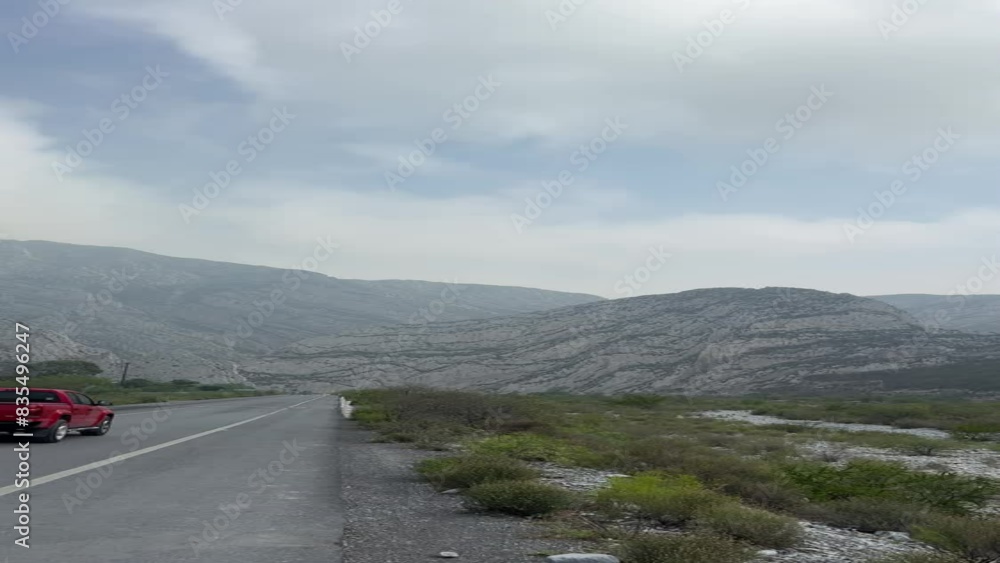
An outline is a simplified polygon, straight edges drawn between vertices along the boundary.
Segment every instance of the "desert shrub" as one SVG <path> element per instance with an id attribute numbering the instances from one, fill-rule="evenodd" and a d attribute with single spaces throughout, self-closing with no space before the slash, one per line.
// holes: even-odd
<path id="1" fill-rule="evenodd" d="M 640 468 L 647 470 L 661 470 L 673 474 L 692 475 L 707 485 L 729 495 L 737 496 L 749 502 L 768 508 L 786 510 L 798 505 L 803 495 L 788 484 L 786 478 L 775 463 L 758 459 L 748 459 L 738 455 L 714 449 L 685 438 L 650 438 L 631 443 L 625 450 L 629 457 L 638 461 Z"/>
<path id="2" fill-rule="evenodd" d="M 796 434 L 810 431 L 810 428 L 801 424 L 783 423 L 777 423 L 773 424 L 761 425 L 765 428 L 783 432 L 792 434 Z"/>
<path id="3" fill-rule="evenodd" d="M 657 407 L 665 401 L 666 397 L 654 395 L 638 394 L 628 394 L 618 397 L 613 400 L 613 404 L 633 407 L 645 409 L 651 409 Z"/>
<path id="4" fill-rule="evenodd" d="M 689 439 L 673 437 L 666 438 L 660 437 L 632 440 L 626 445 L 625 453 L 639 465 L 647 469 L 661 469 L 679 472 L 685 460 L 696 455 L 718 455 L 718 453 Z"/>
<path id="5" fill-rule="evenodd" d="M 686 475 L 670 476 L 659 473 L 646 473 L 626 478 L 613 478 L 608 486 L 597 493 L 596 498 L 597 506 L 605 513 L 613 516 L 628 514 L 658 521 L 665 524 L 681 524 L 692 520 L 699 510 L 718 504 L 734 502 L 724 496 L 704 488 L 696 478 Z"/>
<path id="6" fill-rule="evenodd" d="M 486 455 L 503 455 L 527 461 L 543 461 L 563 463 L 571 463 L 578 458 L 587 457 L 590 453 L 584 448 L 569 444 L 559 439 L 535 434 L 519 433 L 495 436 L 469 444 L 469 449 L 472 453 Z"/>
<path id="7" fill-rule="evenodd" d="M 914 525 L 924 520 L 929 514 L 927 507 L 917 504 L 883 499 L 861 498 L 852 498 L 829 502 L 819 505 L 815 505 L 799 512 L 801 516 L 837 527 L 856 530 L 868 533 L 879 531 L 907 531 Z"/>
<path id="8" fill-rule="evenodd" d="M 544 515 L 571 507 L 574 500 L 572 493 L 556 486 L 534 481 L 495 481 L 475 485 L 464 493 L 473 506 L 485 510 L 520 516 L 537 516 Z"/>
<path id="9" fill-rule="evenodd" d="M 578 466 L 615 470 L 622 472 L 632 472 L 639 469 L 637 463 L 625 452 L 626 440 L 617 436 L 586 434 L 574 434 L 566 436 L 568 440 L 587 453 L 576 456 L 575 462 Z"/>
<path id="10" fill-rule="evenodd" d="M 787 443 L 784 439 L 778 438 L 767 438 L 769 437 L 755 438 L 744 437 L 739 440 L 734 449 L 741 454 L 755 456 L 768 456 L 773 457 L 777 455 L 789 455 L 794 453 L 795 449 Z"/>
<path id="11" fill-rule="evenodd" d="M 546 435 L 554 432 L 555 428 L 553 424 L 544 421 L 529 419 L 511 419 L 499 423 L 494 430 L 499 434 L 505 434 L 527 432 Z"/>
<path id="12" fill-rule="evenodd" d="M 377 429 L 378 437 L 376 441 L 389 442 L 411 443 L 422 449 L 444 449 L 446 445 L 460 441 L 470 433 L 470 429 L 461 425 L 430 421 L 418 421 L 410 423 L 391 421 L 379 420 L 377 415 L 371 416 L 377 421 L 371 425 Z M 355 419 L 359 413 L 367 412 L 359 409 L 355 414 Z M 363 419 L 367 420 L 366 416 L 362 415 Z"/>
<path id="13" fill-rule="evenodd" d="M 930 518 L 923 523 L 914 527 L 911 533 L 916 539 L 958 555 L 974 563 L 991 563 L 1000 560 L 1000 519 L 980 517 L 964 517 L 947 515 Z"/>
<path id="14" fill-rule="evenodd" d="M 357 421 L 366 426 L 371 426 L 379 423 L 383 423 L 389 421 L 388 414 L 385 410 L 374 406 L 365 405 L 356 407 L 352 414 L 352 419 Z"/>
<path id="15" fill-rule="evenodd" d="M 700 510 L 695 520 L 695 526 L 712 532 L 748 542 L 766 548 L 780 549 L 789 548 L 799 543 L 803 536 L 803 529 L 796 519 L 771 513 L 764 510 L 726 503 L 712 506 Z"/>
<path id="16" fill-rule="evenodd" d="M 436 424 L 450 426 L 463 426 L 475 430 L 494 431 L 513 421 L 519 421 L 523 424 L 530 420 L 544 425 L 549 418 L 539 398 L 486 394 L 473 392 L 441 390 L 421 387 L 398 388 L 358 391 L 344 395 L 361 407 L 375 405 L 384 412 L 387 421 L 405 424 Z"/>
<path id="17" fill-rule="evenodd" d="M 786 465 L 784 474 L 813 501 L 822 502 L 858 498 L 873 498 L 917 503 L 939 510 L 961 514 L 983 505 L 1000 490 L 996 482 L 986 478 L 965 476 L 948 473 L 933 474 L 913 471 L 898 463 L 869 460 L 853 460 L 842 468 L 819 463 L 808 462 Z"/>
<path id="18" fill-rule="evenodd" d="M 148 387 L 157 385 L 154 381 L 142 378 L 132 378 L 134 379 L 129 379 L 122 383 L 122 387 L 140 387 Z"/>
<path id="19" fill-rule="evenodd" d="M 1000 422 L 967 422 L 967 423 L 956 425 L 953 430 L 956 436 L 962 439 L 973 441 L 988 441 L 1000 438 Z"/>
<path id="20" fill-rule="evenodd" d="M 170 380 L 169 384 L 178 387 L 188 387 L 195 386 L 199 384 L 199 382 L 193 380 L 185 379 L 174 379 Z"/>
<path id="21" fill-rule="evenodd" d="M 933 428 L 940 425 L 940 423 L 931 419 L 926 418 L 904 417 L 894 420 L 893 426 L 904 429 L 927 428 Z"/>
<path id="22" fill-rule="evenodd" d="M 926 456 L 932 456 L 944 449 L 941 441 L 929 439 L 916 439 L 899 447 L 900 450 L 911 455 Z"/>
<path id="23" fill-rule="evenodd" d="M 726 488 L 728 493 L 737 496 L 747 504 L 768 510 L 788 512 L 794 512 L 807 502 L 802 493 L 797 489 L 785 483 L 778 481 L 752 481 L 748 480 L 735 483 Z"/>
<path id="24" fill-rule="evenodd" d="M 537 477 L 538 473 L 520 461 L 504 457 L 472 456 L 434 458 L 422 461 L 416 465 L 416 470 L 437 487 L 445 489 L 456 488 L 466 488 L 485 483 L 512 480 L 529 480 Z"/>
<path id="25" fill-rule="evenodd" d="M 721 433 L 704 433 L 691 437 L 697 442 L 706 446 L 730 449 L 734 449 L 740 446 L 741 439 L 739 436 Z"/>
<path id="26" fill-rule="evenodd" d="M 619 554 L 624 563 L 743 563 L 753 560 L 756 552 L 741 543 L 727 537 L 698 533 L 696 534 L 674 535 L 644 534 L 628 539 L 621 544 Z"/>

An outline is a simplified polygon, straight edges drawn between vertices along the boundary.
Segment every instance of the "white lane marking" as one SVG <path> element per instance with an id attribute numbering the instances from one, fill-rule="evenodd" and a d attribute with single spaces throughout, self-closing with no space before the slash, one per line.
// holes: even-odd
<path id="1" fill-rule="evenodd" d="M 28 489 L 16 487 L 12 485 L 0 488 L 0 497 L 17 492 L 22 492 L 32 489 L 37 486 L 87 471 L 116 463 L 134 457 L 162 449 L 246 424 L 325 397 L 320 396 L 268 413 L 218 428 L 174 440 L 113 457 L 103 461 L 91 463 L 34 479 L 31 479 L 31 485 Z"/>

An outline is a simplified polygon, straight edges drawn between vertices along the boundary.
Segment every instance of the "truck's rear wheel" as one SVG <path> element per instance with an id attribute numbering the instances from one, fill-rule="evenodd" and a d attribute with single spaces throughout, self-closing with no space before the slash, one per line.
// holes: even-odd
<path id="1" fill-rule="evenodd" d="M 69 427 L 68 423 L 65 419 L 60 419 L 43 434 L 39 436 L 40 440 L 45 443 L 54 443 L 62 441 L 68 433 Z"/>

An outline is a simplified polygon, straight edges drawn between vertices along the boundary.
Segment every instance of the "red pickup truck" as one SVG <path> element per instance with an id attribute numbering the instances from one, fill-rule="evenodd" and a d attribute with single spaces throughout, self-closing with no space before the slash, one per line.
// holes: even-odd
<path id="1" fill-rule="evenodd" d="M 35 439 L 51 443 L 62 441 L 71 430 L 86 435 L 103 435 L 109 432 L 115 413 L 109 408 L 110 404 L 103 401 L 95 401 L 83 393 L 68 390 L 31 388 L 27 394 L 12 388 L 0 388 L 0 433 L 31 432 Z M 17 408 L 27 407 L 26 425 L 18 424 Z M 28 397 L 25 405 L 24 397 Z"/>

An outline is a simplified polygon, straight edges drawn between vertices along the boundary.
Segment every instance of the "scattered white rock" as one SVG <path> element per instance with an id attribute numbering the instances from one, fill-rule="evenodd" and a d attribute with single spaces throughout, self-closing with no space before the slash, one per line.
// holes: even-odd
<path id="1" fill-rule="evenodd" d="M 869 431 L 878 432 L 906 434 L 928 438 L 951 439 L 951 434 L 943 430 L 928 428 L 920 428 L 906 429 L 883 425 L 862 424 L 854 423 L 841 423 L 817 421 L 788 419 L 763 415 L 754 415 L 750 411 L 728 410 L 719 410 L 715 411 L 706 411 L 696 414 L 704 417 L 741 422 L 757 425 L 792 424 L 810 427 L 857 432 Z"/>
<path id="2" fill-rule="evenodd" d="M 562 554 L 546 557 L 546 563 L 620 563 L 619 559 L 613 556 L 604 554 Z"/>
<path id="3" fill-rule="evenodd" d="M 444 551 L 439 554 L 439 557 L 444 558 L 458 558 L 459 554 L 456 552 L 448 551 Z"/>
<path id="4" fill-rule="evenodd" d="M 870 534 L 809 522 L 801 522 L 805 532 L 803 543 L 794 549 L 759 551 L 758 561 L 770 563 L 865 563 L 877 558 L 915 552 L 931 552 L 931 548 L 901 532 L 881 532 Z M 830 442 L 817 442 L 801 446 L 804 453 L 835 458 L 838 465 L 859 457 L 901 462 L 911 468 L 931 470 L 946 468 L 957 473 L 1000 478 L 1000 452 L 985 449 L 945 451 L 933 456 L 916 456 L 884 449 L 860 447 Z M 928 438 L 950 438 L 949 432 L 930 428 L 904 429 L 878 425 L 834 423 L 783 419 L 775 417 L 754 415 L 749 411 L 706 411 L 698 415 L 719 419 L 738 421 L 761 425 L 772 424 L 790 424 L 850 431 L 873 431 L 913 435 Z M 583 468 L 565 467 L 550 463 L 532 463 L 541 472 L 543 480 L 570 490 L 585 492 L 605 487 L 611 478 L 627 476 L 617 473 Z M 618 559 L 608 555 L 588 554 L 567 554 L 547 557 L 546 563 L 618 563 Z M 648 530 L 659 534 L 664 530 Z M 1000 513 L 1000 505 L 995 510 Z"/>
<path id="5" fill-rule="evenodd" d="M 451 489 L 443 491 L 442 490 L 442 494 L 446 494 L 450 495 L 459 494 L 461 491 L 461 489 L 454 488 L 456 489 Z"/>
<path id="6" fill-rule="evenodd" d="M 619 473 L 586 468 L 566 467 L 546 462 L 535 462 L 530 464 L 542 473 L 541 480 L 573 491 L 584 492 L 595 490 L 605 487 L 610 479 L 616 477 L 629 477 Z"/>
<path id="7" fill-rule="evenodd" d="M 819 441 L 799 446 L 804 453 L 820 457 L 837 458 L 833 465 L 841 465 L 853 459 L 860 458 L 899 462 L 912 469 L 932 471 L 939 469 L 946 469 L 959 474 L 1000 479 L 1000 452 L 986 449 L 964 449 L 943 451 L 937 454 L 929 456 L 910 455 L 886 449 L 846 445 L 838 443 Z"/>
<path id="8" fill-rule="evenodd" d="M 892 535 L 876 535 L 841 529 L 814 523 L 802 522 L 805 534 L 802 545 L 794 549 L 777 551 L 767 550 L 760 552 L 760 561 L 774 563 L 864 563 L 876 558 L 906 553 L 932 550 L 923 544 L 910 539 L 908 535 L 899 533 Z"/>

